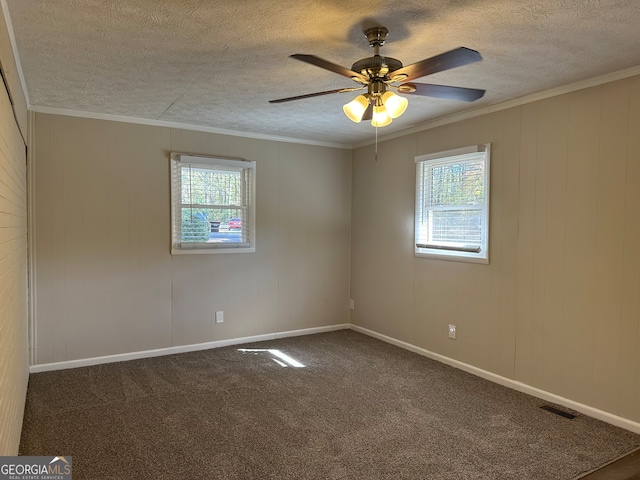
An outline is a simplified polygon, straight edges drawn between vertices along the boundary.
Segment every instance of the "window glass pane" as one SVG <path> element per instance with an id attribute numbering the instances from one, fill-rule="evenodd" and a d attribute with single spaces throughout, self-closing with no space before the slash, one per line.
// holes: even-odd
<path id="1" fill-rule="evenodd" d="M 182 207 L 182 242 L 230 243 L 238 243 L 246 241 L 245 236 L 245 210 L 240 208 L 227 208 L 223 209 Z"/>
<path id="2" fill-rule="evenodd" d="M 470 162 L 447 164 L 428 167 L 428 173 L 426 177 L 428 194 L 426 198 L 426 205 L 430 207 L 449 205 L 482 205 L 484 201 L 484 161 L 472 161 Z"/>
<path id="3" fill-rule="evenodd" d="M 425 212 L 423 219 L 419 227 L 417 243 L 424 243 L 457 246 L 481 246 L 482 238 L 483 213 L 482 209 L 466 209 L 462 210 L 433 210 Z"/>
<path id="4" fill-rule="evenodd" d="M 181 169 L 182 195 L 182 204 L 189 204 L 220 205 L 242 205 L 242 179 L 241 172 L 197 167 L 190 165 L 183 165 Z"/>

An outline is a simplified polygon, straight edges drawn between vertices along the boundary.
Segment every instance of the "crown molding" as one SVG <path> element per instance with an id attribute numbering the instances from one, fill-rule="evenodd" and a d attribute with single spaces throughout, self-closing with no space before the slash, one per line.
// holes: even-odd
<path id="1" fill-rule="evenodd" d="M 430 121 L 387 135 L 378 137 L 378 143 L 400 137 L 468 119 L 531 103 L 549 98 L 600 85 L 620 80 L 634 76 L 640 75 L 640 65 L 622 70 L 558 87 L 507 100 L 496 104 L 462 112 L 443 117 Z M 370 140 L 352 145 L 353 150 L 354 149 L 374 144 L 374 140 Z"/>
<path id="2" fill-rule="evenodd" d="M 344 149 L 351 150 L 352 145 L 333 142 L 327 142 L 265 134 L 230 130 L 213 127 L 149 119 L 119 115 L 76 110 L 34 105 L 30 105 L 29 110 L 37 113 L 41 113 L 110 121 L 180 129 L 247 138 L 273 141 Z"/>

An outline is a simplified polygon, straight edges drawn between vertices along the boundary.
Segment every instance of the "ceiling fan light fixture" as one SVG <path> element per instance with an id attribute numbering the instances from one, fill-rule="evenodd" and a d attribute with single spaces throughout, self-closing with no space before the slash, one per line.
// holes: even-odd
<path id="1" fill-rule="evenodd" d="M 371 125 L 375 127 L 383 127 L 389 125 L 392 121 L 392 119 L 384 105 L 377 105 L 373 107 L 373 114 L 371 122 Z"/>
<path id="2" fill-rule="evenodd" d="M 395 94 L 391 91 L 386 91 L 382 97 L 382 101 L 385 107 L 388 114 L 392 119 L 397 118 L 403 114 L 407 108 L 408 104 L 408 100 L 405 98 Z"/>
<path id="3" fill-rule="evenodd" d="M 369 104 L 368 98 L 363 95 L 358 95 L 354 100 L 348 103 L 343 106 L 343 110 L 347 117 L 351 120 L 356 123 L 360 123 L 365 112 Z"/>

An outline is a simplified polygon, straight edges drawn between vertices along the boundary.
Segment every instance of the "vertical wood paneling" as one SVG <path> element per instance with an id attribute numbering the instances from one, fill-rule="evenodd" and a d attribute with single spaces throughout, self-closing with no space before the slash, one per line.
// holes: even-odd
<path id="1" fill-rule="evenodd" d="M 484 338 L 486 345 L 486 368 L 490 371 L 494 371 L 500 365 L 500 352 L 491 350 L 488 346 L 497 341 L 493 336 L 498 334 L 501 342 L 503 337 L 501 332 L 499 332 L 500 318 L 501 290 L 504 282 L 501 282 L 501 274 L 504 270 L 504 263 L 502 252 L 505 247 L 502 235 L 505 218 L 503 214 L 504 205 L 503 195 L 505 168 L 505 151 L 504 140 L 506 119 L 504 115 L 495 114 L 492 149 L 490 191 L 490 210 L 489 251 L 490 267 L 487 277 L 489 287 L 486 293 L 489 299 L 489 309 L 488 316 L 482 320 L 486 334 Z M 509 341 L 505 339 L 504 344 Z"/>
<path id="2" fill-rule="evenodd" d="M 171 306 L 171 339 L 172 345 L 179 345 L 183 344 L 183 337 L 182 333 L 184 317 L 183 308 L 184 303 L 183 292 L 183 287 L 184 283 L 182 274 L 183 270 L 182 263 L 186 257 L 183 256 L 171 257 L 171 264 L 172 268 L 171 277 L 172 281 L 171 288 L 171 297 L 172 301 Z M 180 152 L 199 153 L 197 152 L 189 152 L 184 144 L 188 143 L 183 139 L 186 132 L 171 128 L 170 135 L 171 151 Z M 170 192 L 169 194 L 169 203 L 170 201 Z"/>
<path id="3" fill-rule="evenodd" d="M 133 136 L 130 131 L 125 138 L 127 146 L 138 143 L 139 162 L 143 173 L 140 180 L 140 210 L 138 214 L 141 243 L 142 247 L 140 251 L 141 279 L 140 301 L 141 309 L 141 350 L 157 349 L 171 345 L 167 338 L 170 329 L 170 298 L 167 294 L 158 299 L 158 292 L 171 292 L 170 276 L 165 273 L 166 268 L 163 264 L 171 261 L 166 254 L 167 248 L 170 243 L 170 219 L 165 210 L 157 206 L 166 205 L 169 188 L 168 157 L 158 158 L 157 151 L 167 152 L 171 146 L 167 129 L 158 129 L 150 127 L 139 127 L 137 136 Z"/>
<path id="4" fill-rule="evenodd" d="M 640 195 L 640 79 L 635 77 L 466 120 L 380 144 L 379 164 L 393 162 L 394 168 L 384 173 L 400 180 L 386 182 L 383 205 L 375 164 L 369 161 L 370 146 L 353 152 L 352 240 L 351 292 L 356 296 L 356 308 L 351 317 L 354 323 L 404 341 L 406 324 L 413 324 L 415 345 L 634 421 L 640 421 L 640 324 Z M 399 264 L 397 251 L 412 240 L 413 231 L 388 240 L 368 239 L 375 234 L 371 226 L 379 217 L 402 217 L 409 209 L 398 200 L 416 188 L 406 173 L 413 169 L 413 155 L 484 142 L 492 142 L 490 265 L 475 265 L 414 258 L 409 266 L 385 269 L 386 262 Z M 395 322 L 384 322 L 385 305 L 396 305 L 405 294 L 390 286 L 389 278 L 413 277 L 414 312 L 398 309 Z M 458 323 L 458 340 L 446 339 L 446 323 Z M 387 148 L 397 141 L 417 151 Z"/>
<path id="5" fill-rule="evenodd" d="M 283 246 L 279 253 L 279 283 L 281 287 L 279 294 L 279 316 L 278 329 L 282 331 L 291 330 L 296 321 L 297 307 L 300 296 L 301 285 L 299 281 L 296 265 L 299 256 L 300 240 L 300 235 L 297 228 L 301 220 L 301 210 L 300 205 L 296 203 L 298 191 L 301 187 L 298 168 L 303 149 L 297 145 L 281 145 L 281 159 L 279 163 L 279 171 L 280 183 L 278 208 L 280 221 L 279 226 L 279 243 Z"/>
<path id="6" fill-rule="evenodd" d="M 602 87 L 602 109 L 600 121 L 600 143 L 598 173 L 596 222 L 595 283 L 593 367 L 593 387 L 594 405 L 604 410 L 611 411 L 619 411 L 619 397 L 612 392 L 618 392 L 620 380 L 619 376 L 621 320 L 622 274 L 624 261 L 625 195 L 625 180 L 627 157 L 627 130 L 623 127 L 629 117 L 629 83 L 623 82 L 615 86 L 607 85 Z"/>
<path id="7" fill-rule="evenodd" d="M 565 277 L 564 296 L 563 360 L 562 365 L 564 380 L 568 396 L 584 398 L 588 403 L 592 401 L 592 375 L 593 363 L 595 274 L 597 193 L 598 189 L 598 165 L 601 104 L 600 98 L 594 98 L 591 91 L 580 91 L 572 95 L 569 116 L 567 177 L 566 188 L 566 224 L 565 267 L 570 276 Z"/>
<path id="8" fill-rule="evenodd" d="M 107 128 L 108 170 L 108 217 L 99 222 L 103 229 L 103 233 L 108 235 L 109 243 L 108 251 L 109 257 L 109 263 L 108 268 L 110 329 L 113 333 L 113 351 L 119 353 L 127 352 L 130 348 L 129 326 L 131 322 L 129 318 L 130 291 L 129 284 L 129 208 L 128 195 L 123 193 L 123 186 L 128 186 L 129 178 L 128 165 L 129 137 L 126 126 L 118 123 L 108 123 Z"/>
<path id="9" fill-rule="evenodd" d="M 413 242 L 412 235 L 414 220 L 413 215 L 415 196 L 412 189 L 401 190 L 401 194 L 393 197 L 387 196 L 385 192 L 386 186 L 384 180 L 381 184 L 380 198 L 386 207 L 376 222 L 379 227 L 387 226 L 387 233 L 382 236 L 384 248 L 388 248 L 393 252 L 394 258 L 387 259 L 387 270 L 390 274 L 387 289 L 392 292 L 393 301 L 387 302 L 388 306 L 385 322 L 393 318 L 400 340 L 408 342 L 415 342 L 415 330 L 413 322 L 409 320 L 414 314 L 414 291 L 412 287 L 415 275 L 414 271 Z M 397 167 L 387 158 L 383 165 L 382 173 L 387 179 L 392 189 L 398 189 L 399 185 L 415 184 L 415 166 L 412 160 L 415 150 L 415 145 L 411 142 L 406 142 L 400 138 L 389 142 L 385 148 L 389 148 L 391 152 L 396 152 L 409 168 L 402 168 L 402 174 L 394 173 Z M 376 234 L 380 235 L 380 227 Z"/>
<path id="10" fill-rule="evenodd" d="M 350 265 L 350 249 L 338 248 L 337 240 L 340 236 L 339 232 L 350 230 L 351 178 L 350 160 L 352 154 L 348 151 L 340 152 L 339 156 L 330 155 L 326 150 L 317 147 L 318 161 L 309 163 L 314 194 L 310 199 L 308 212 L 311 219 L 309 227 L 309 247 L 312 253 L 309 263 L 309 275 L 311 282 L 308 298 L 317 311 L 312 326 L 321 326 L 324 318 L 334 312 L 348 308 L 349 294 L 349 277 L 336 277 L 334 272 L 339 271 L 346 265 Z M 325 292 L 319 296 L 314 292 Z"/>
<path id="11" fill-rule="evenodd" d="M 256 162 L 256 169 L 263 181 L 256 188 L 256 228 L 261 234 L 256 243 L 263 248 L 257 248 L 252 261 L 246 264 L 247 297 L 253 298 L 253 301 L 246 301 L 245 317 L 253 319 L 252 325 L 256 332 L 267 333 L 273 317 L 267 301 L 267 287 L 270 269 L 269 260 L 269 238 L 265 227 L 269 222 L 265 218 L 270 210 L 268 202 L 268 196 L 264 194 L 270 187 L 270 180 L 271 176 L 268 169 L 273 165 L 271 154 L 272 150 L 268 148 L 268 144 L 259 140 L 245 140 L 245 158 Z M 248 328 L 247 321 L 244 327 Z"/>
<path id="12" fill-rule="evenodd" d="M 619 396 L 620 408 L 620 415 L 627 418 L 638 418 L 638 405 L 640 405 L 640 252 L 638 248 L 640 244 L 640 136 L 636 133 L 640 131 L 640 76 L 629 80 L 629 122 L 626 130 L 627 136 L 627 151 L 625 169 L 624 228 L 623 250 L 624 258 L 622 276 L 620 342 L 620 372 L 617 392 Z"/>
<path id="13" fill-rule="evenodd" d="M 182 341 L 186 344 L 192 344 L 202 342 L 203 310 L 203 301 L 205 293 L 204 276 L 207 262 L 202 260 L 199 255 L 189 255 L 181 259 L 180 265 L 182 269 L 182 284 L 181 288 L 182 306 Z"/>
<path id="14" fill-rule="evenodd" d="M 354 299 L 355 309 L 350 316 L 351 322 L 366 328 L 374 329 L 374 320 L 376 316 L 376 311 L 378 292 L 377 287 L 380 275 L 376 264 L 377 258 L 375 247 L 377 224 L 370 221 L 373 211 L 375 211 L 376 191 L 371 187 L 375 170 L 375 165 L 373 159 L 373 145 L 359 149 L 353 152 L 352 178 L 351 249 L 351 267 L 350 298 Z"/>
<path id="15" fill-rule="evenodd" d="M 433 339 L 437 338 L 437 328 L 436 323 L 432 320 L 435 315 L 437 294 L 436 269 L 424 262 L 420 262 L 415 264 L 414 283 L 415 294 L 414 307 L 414 326 L 415 344 L 431 351 L 437 351 L 433 344 Z M 353 321 L 359 323 L 359 315 L 354 315 Z M 360 279 L 356 277 L 356 281 Z"/>
<path id="16" fill-rule="evenodd" d="M 227 271 L 227 301 L 228 325 L 231 337 L 240 337 L 248 335 L 255 330 L 249 327 L 248 310 L 248 304 L 257 301 L 255 292 L 248 289 L 248 276 L 249 264 L 253 264 L 256 259 L 254 254 L 234 254 L 229 256 L 227 261 L 230 263 L 230 267 Z M 246 140 L 240 137 L 228 137 L 226 140 L 226 155 L 237 158 L 247 159 L 247 144 Z"/>
<path id="17" fill-rule="evenodd" d="M 41 187 L 48 197 L 36 196 L 37 253 L 43 252 L 51 261 L 37 264 L 37 274 L 48 265 L 52 276 L 70 281 L 54 281 L 38 275 L 38 281 L 51 300 L 50 315 L 38 316 L 39 363 L 80 358 L 82 348 L 94 356 L 156 348 L 170 344 L 163 332 L 171 315 L 166 313 L 170 291 L 163 254 L 168 247 L 168 238 L 155 205 L 161 205 L 167 200 L 168 172 L 157 160 L 157 153 L 168 148 L 168 141 L 161 140 L 168 130 L 59 117 L 37 116 L 37 122 L 46 126 L 38 139 L 39 158 L 43 159 L 35 180 L 36 194 Z M 143 144 L 152 145 L 153 153 L 140 148 Z M 147 160 L 143 176 L 138 164 Z M 158 318 L 162 318 L 164 328 L 158 328 Z M 44 305 L 38 295 L 37 307 Z M 147 318 L 154 318 L 151 324 L 144 323 Z M 155 255 L 155 259 L 144 261 Z"/>
<path id="18" fill-rule="evenodd" d="M 321 319 L 323 311 L 323 307 L 314 293 L 321 277 L 314 272 L 316 263 L 314 246 L 319 239 L 319 234 L 315 231 L 320 221 L 316 216 L 317 211 L 313 205 L 322 202 L 326 194 L 319 189 L 316 181 L 320 179 L 315 173 L 315 169 L 322 161 L 322 156 L 318 149 L 314 147 L 300 164 L 299 176 L 301 186 L 307 193 L 299 204 L 301 208 L 301 218 L 304 223 L 304 228 L 300 229 L 301 233 L 301 253 L 298 260 L 299 274 L 299 281 L 303 287 L 299 298 L 300 302 L 298 306 L 300 312 L 308 305 L 312 311 L 306 316 L 307 326 L 312 327 L 321 325 Z M 325 294 L 329 296 L 329 290 Z"/>
<path id="19" fill-rule="evenodd" d="M 70 141 L 65 137 L 72 135 L 65 133 L 66 126 L 64 122 L 50 123 L 49 134 L 47 138 L 48 153 L 43 151 L 43 155 L 49 155 L 48 159 L 50 170 L 51 203 L 49 212 L 36 209 L 36 245 L 38 249 L 50 247 L 51 251 L 52 284 L 51 325 L 42 325 L 51 332 L 51 336 L 46 336 L 46 332 L 41 331 L 40 322 L 36 320 L 38 338 L 37 342 L 39 346 L 51 341 L 53 354 L 51 362 L 67 360 L 66 340 L 65 273 L 65 213 L 64 194 L 65 190 L 64 177 L 64 149 L 65 141 Z M 44 225 L 39 222 L 50 214 L 51 237 L 49 245 L 39 242 L 40 234 L 45 235 Z M 40 137 L 36 135 L 36 178 L 41 174 L 42 168 L 39 153 Z M 36 190 L 35 194 L 36 204 L 40 201 Z M 40 280 L 36 269 L 36 278 L 39 284 Z M 36 251 L 36 263 L 40 256 Z M 38 362 L 47 361 L 38 359 Z"/>
<path id="20" fill-rule="evenodd" d="M 492 146 L 491 173 L 490 242 L 490 261 L 492 266 L 489 270 L 490 294 L 490 317 L 486 319 L 488 332 L 488 369 L 509 377 L 513 375 L 515 347 L 515 289 L 517 254 L 517 225 L 519 144 L 520 126 L 519 108 L 496 113 L 494 122 L 495 128 Z"/>
<path id="21" fill-rule="evenodd" d="M 348 322 L 350 162 L 350 151 L 280 143 L 181 130 L 41 114 L 35 115 L 43 133 L 37 139 L 39 169 L 35 177 L 36 195 L 36 249 L 42 261 L 35 264 L 39 294 L 36 307 L 47 313 L 37 316 L 41 363 L 137 351 Z M 170 255 L 170 204 L 169 155 L 171 151 L 245 158 L 257 161 L 258 241 L 256 254 Z M 325 231 L 319 232 L 315 212 L 320 205 L 327 220 Z M 219 310 L 225 311 L 225 323 L 215 325 L 214 314 Z"/>
<path id="22" fill-rule="evenodd" d="M 141 207 L 140 185 L 143 174 L 139 161 L 141 147 L 138 140 L 129 145 L 130 150 L 127 160 L 126 168 L 129 181 L 125 184 L 126 188 L 123 194 L 127 196 L 128 207 L 127 211 L 128 233 L 128 247 L 126 253 L 129 265 L 128 278 L 128 312 L 129 326 L 128 330 L 130 350 L 135 351 L 141 350 L 143 341 L 141 319 L 142 312 L 141 295 L 141 252 L 145 238 L 141 235 L 140 226 L 140 217 L 143 213 Z"/>
<path id="23" fill-rule="evenodd" d="M 546 339 L 549 335 L 546 328 L 545 301 L 546 278 L 547 238 L 546 228 L 547 218 L 547 179 L 549 155 L 549 134 L 550 130 L 549 113 L 552 103 L 544 100 L 537 107 L 537 122 L 535 127 L 531 126 L 535 131 L 535 148 L 534 171 L 531 176 L 521 176 L 520 189 L 526 189 L 529 184 L 533 183 L 534 188 L 533 233 L 531 276 L 532 280 L 531 303 L 531 313 L 529 317 L 531 324 L 530 337 L 525 333 L 517 336 L 516 352 L 523 346 L 530 344 L 528 354 L 519 358 L 523 363 L 516 362 L 516 376 L 527 383 L 542 385 L 545 380 L 545 370 L 541 367 L 542 363 L 539 358 L 540 354 L 544 349 Z M 523 246 L 519 251 L 522 255 L 527 255 L 527 248 Z M 519 270 L 519 274 L 525 277 L 529 273 Z M 530 377 L 525 377 L 528 370 Z M 529 129 L 523 129 L 523 133 Z M 521 213 L 520 218 L 525 217 Z"/>
<path id="24" fill-rule="evenodd" d="M 494 134 L 494 124 L 493 120 L 485 124 L 475 121 L 451 129 L 441 128 L 426 132 L 417 139 L 416 151 L 411 157 L 412 178 L 405 188 L 411 197 L 412 207 L 408 209 L 410 226 L 404 234 L 407 238 L 406 252 L 414 265 L 415 287 L 414 313 L 416 320 L 413 325 L 417 344 L 422 347 L 488 369 L 492 353 L 490 319 L 489 312 L 491 308 L 490 294 L 491 290 L 490 272 L 485 266 L 420 258 L 413 260 L 413 206 L 415 186 L 415 167 L 413 163 L 413 155 L 440 151 L 467 145 L 490 142 Z M 448 324 L 455 324 L 457 328 L 457 337 L 455 341 L 447 338 Z M 493 170 L 493 176 L 500 176 L 500 171 Z M 411 144 L 403 138 L 402 143 Z M 404 275 L 411 276 L 407 270 Z"/>
<path id="25" fill-rule="evenodd" d="M 63 185 L 62 190 L 63 217 L 62 222 L 64 243 L 61 247 L 63 251 L 64 267 L 64 278 L 63 282 L 64 294 L 62 301 L 64 314 L 63 321 L 64 328 L 59 332 L 57 328 L 53 329 L 58 335 L 63 334 L 57 340 L 64 345 L 64 352 L 65 358 L 82 358 L 87 355 L 86 344 L 87 339 L 85 320 L 85 277 L 83 269 L 83 260 L 84 240 L 83 217 L 84 204 L 83 193 L 83 178 L 84 172 L 82 158 L 83 140 L 82 136 L 83 128 L 83 120 L 76 118 L 66 118 L 63 135 L 62 162 Z"/>
<path id="26" fill-rule="evenodd" d="M 114 330 L 110 324 L 109 305 L 109 276 L 104 273 L 109 271 L 109 231 L 105 228 L 108 224 L 109 211 L 108 178 L 109 171 L 107 135 L 104 135 L 98 121 L 87 121 L 82 124 L 81 150 L 82 158 L 92 158 L 92 162 L 82 162 L 82 176 L 80 186 L 81 190 L 77 212 L 74 219 L 81 224 L 81 237 L 82 241 L 79 253 L 82 257 L 83 303 L 81 322 L 85 331 L 93 330 L 84 335 L 84 352 L 96 352 L 96 356 L 106 355 L 113 351 L 113 334 Z M 89 317 L 93 320 L 90 326 L 87 321 Z"/>
<path id="27" fill-rule="evenodd" d="M 379 166 L 374 160 L 374 146 L 362 148 L 353 153 L 357 161 L 353 163 L 353 172 L 352 189 L 362 193 L 353 197 L 352 206 L 351 258 L 352 266 L 352 274 L 356 273 L 359 281 L 352 281 L 350 287 L 350 293 L 355 303 L 355 309 L 350 316 L 352 322 L 382 333 L 386 333 L 377 322 L 379 314 L 377 307 L 381 292 L 380 285 L 381 279 L 377 249 L 380 227 L 378 223 L 371 220 L 377 210 L 380 197 L 374 186 Z"/>
<path id="28" fill-rule="evenodd" d="M 543 330 L 543 349 L 534 353 L 533 362 L 543 367 L 544 383 L 539 384 L 552 391 L 563 395 L 567 394 L 564 381 L 564 373 L 561 367 L 563 363 L 563 334 L 565 321 L 564 306 L 565 280 L 565 273 L 566 229 L 567 208 L 566 203 L 569 109 L 569 97 L 565 96 L 554 100 L 552 104 L 548 104 L 548 110 L 544 108 L 545 115 L 540 125 L 549 125 L 548 133 L 547 168 L 547 202 L 539 207 L 546 218 L 546 225 L 541 224 L 540 228 L 545 237 L 545 270 L 542 280 L 544 287 L 544 310 L 542 318 L 537 320 L 537 326 Z"/>
<path id="29" fill-rule="evenodd" d="M 503 212 L 502 230 L 500 234 L 503 241 L 501 256 L 503 264 L 500 304 L 500 321 L 492 336 L 493 343 L 492 350 L 499 353 L 499 362 L 495 372 L 512 379 L 515 374 L 516 322 L 516 298 L 518 230 L 519 192 L 519 180 L 521 120 L 521 108 L 506 110 L 506 123 L 504 133 L 503 166 L 504 170 L 502 194 Z"/>
<path id="30" fill-rule="evenodd" d="M 402 341 L 413 341 L 415 330 L 409 319 L 413 312 L 413 300 L 412 243 L 402 241 L 406 236 L 406 230 L 412 230 L 412 218 L 407 225 L 407 212 L 413 210 L 413 192 L 402 190 L 399 186 L 414 182 L 415 176 L 412 157 L 403 152 L 409 151 L 414 152 L 416 147 L 398 140 L 378 145 L 378 160 L 376 161 L 373 151 L 368 151 L 366 167 L 372 187 L 369 197 L 362 205 L 367 209 L 361 212 L 367 225 L 366 232 L 361 239 L 360 247 L 369 249 L 372 254 L 365 259 L 372 274 L 368 280 L 374 292 L 375 301 L 368 309 L 367 315 L 371 328 L 385 334 L 393 333 Z M 366 304 L 359 305 L 356 298 L 356 312 L 361 312 Z M 408 167 L 398 170 L 397 160 Z M 393 151 L 399 156 L 391 161 Z"/>
<path id="31" fill-rule="evenodd" d="M 205 312 L 205 297 L 208 286 L 206 282 L 209 271 L 209 258 L 198 255 L 186 255 L 181 257 L 175 256 L 173 260 L 177 260 L 176 264 L 181 270 L 181 284 L 174 283 L 173 287 L 181 290 L 181 343 L 188 344 L 201 343 L 205 338 L 203 334 L 205 318 L 210 322 L 212 317 Z M 200 153 L 209 150 L 212 140 L 203 132 L 184 131 L 180 132 L 181 142 L 181 151 Z"/>
<path id="32" fill-rule="evenodd" d="M 263 142 L 253 147 L 260 149 L 250 157 L 257 161 L 257 173 L 263 181 L 256 184 L 257 208 L 256 216 L 257 234 L 257 252 L 260 257 L 261 266 L 258 270 L 260 277 L 260 300 L 256 306 L 259 311 L 254 311 L 251 317 L 261 319 L 262 327 L 257 332 L 262 333 L 276 331 L 279 319 L 278 298 L 279 279 L 278 260 L 278 251 L 281 247 L 278 241 L 278 228 L 280 221 L 278 208 L 279 176 L 279 148 L 277 144 Z"/>
<path id="33" fill-rule="evenodd" d="M 36 323 L 36 329 L 42 337 L 51 340 L 44 342 L 36 343 L 36 350 L 34 354 L 36 362 L 49 363 L 54 361 L 53 336 L 53 315 L 55 276 L 56 272 L 55 267 L 56 260 L 53 254 L 53 221 L 54 201 L 55 197 L 52 190 L 52 164 L 44 161 L 41 165 L 37 165 L 37 173 L 34 188 L 38 193 L 38 200 L 43 207 L 37 212 L 39 228 L 39 232 L 33 243 L 38 254 L 38 279 L 41 287 L 34 292 L 35 296 L 34 301 L 37 308 L 37 317 L 43 321 Z M 40 140 L 38 146 L 40 153 L 45 156 L 51 156 L 50 143 L 50 125 L 48 117 L 36 117 L 35 128 Z"/>
<path id="34" fill-rule="evenodd" d="M 520 153 L 518 213 L 517 263 L 516 296 L 516 332 L 515 360 L 516 376 L 526 383 L 531 382 L 533 378 L 532 346 L 533 338 L 533 295 L 534 275 L 536 184 L 534 180 L 536 176 L 536 161 L 538 157 L 537 147 L 538 129 L 538 104 L 532 104 L 522 107 L 522 113 Z"/>
<path id="35" fill-rule="evenodd" d="M 367 210 L 359 212 L 367 226 L 367 230 L 360 240 L 357 248 L 370 248 L 373 258 L 368 258 L 370 273 L 369 281 L 376 300 L 374 306 L 369 309 L 375 320 L 371 325 L 374 330 L 388 335 L 392 333 L 403 341 L 412 342 L 416 334 L 414 326 L 410 320 L 414 310 L 414 294 L 412 286 L 414 281 L 412 245 L 414 241 L 406 234 L 413 231 L 413 216 L 414 194 L 412 189 L 403 189 L 404 184 L 415 184 L 415 166 L 413 160 L 415 153 L 415 144 L 398 139 L 378 145 L 378 157 L 376 161 L 373 151 L 368 151 L 369 160 L 367 168 L 370 172 L 368 183 L 372 189 L 364 205 Z M 356 306 L 356 312 L 361 312 L 365 305 Z"/>

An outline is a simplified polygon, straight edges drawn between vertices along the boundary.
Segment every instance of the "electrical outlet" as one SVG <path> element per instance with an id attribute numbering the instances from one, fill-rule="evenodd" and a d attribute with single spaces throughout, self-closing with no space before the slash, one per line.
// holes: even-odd
<path id="1" fill-rule="evenodd" d="M 450 324 L 449 326 L 448 333 L 448 337 L 451 339 L 456 339 L 456 326 Z"/>
<path id="2" fill-rule="evenodd" d="M 355 304 L 354 299 L 350 299 L 350 309 L 353 310 L 355 309 Z"/>
<path id="3" fill-rule="evenodd" d="M 223 311 L 216 311 L 215 316 L 215 322 L 218 323 L 222 323 L 224 322 L 224 318 Z"/>

